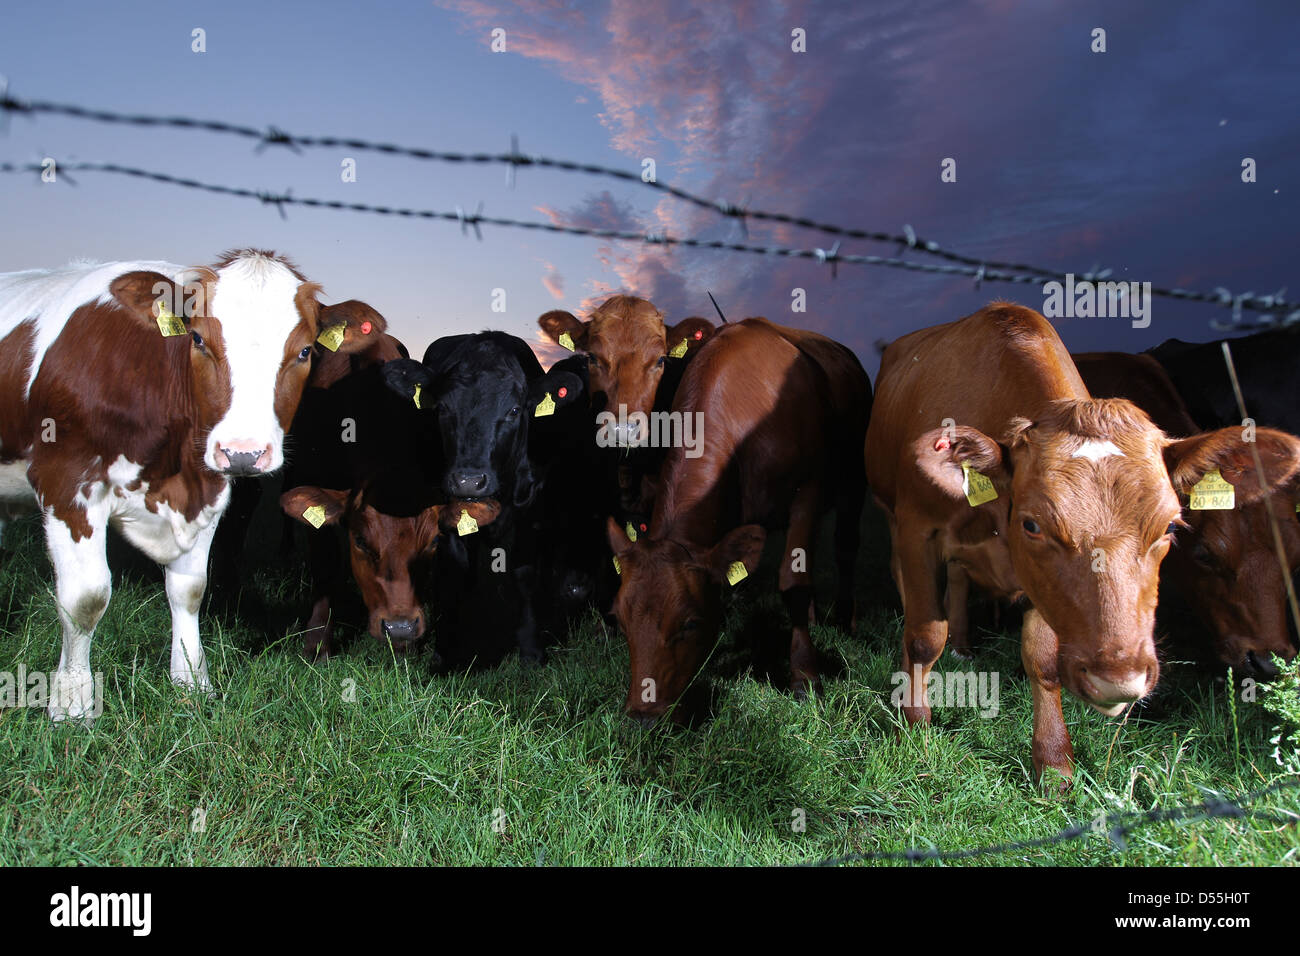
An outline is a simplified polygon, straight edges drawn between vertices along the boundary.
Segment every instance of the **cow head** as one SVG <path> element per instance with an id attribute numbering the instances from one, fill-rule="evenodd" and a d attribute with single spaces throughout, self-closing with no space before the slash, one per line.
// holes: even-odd
<path id="1" fill-rule="evenodd" d="M 758 566 L 765 538 L 763 527 L 749 524 L 732 530 L 710 549 L 693 549 L 674 540 L 641 537 L 633 544 L 623 527 L 610 518 L 607 523 L 607 537 L 618 564 L 621 581 L 612 610 L 629 644 L 631 680 L 626 700 L 626 713 L 644 723 L 651 723 L 675 705 L 704 662 L 716 642 L 722 622 L 722 589 L 728 586 L 728 571 L 739 562 L 749 574 Z M 674 707 L 672 716 L 679 721 L 683 715 Z"/>
<path id="2" fill-rule="evenodd" d="M 931 480 L 967 508 L 962 461 L 991 480 L 995 488 L 1006 489 L 1007 529 L 1005 536 L 1011 563 L 1022 589 L 1058 638 L 1057 676 L 1064 686 L 1099 711 L 1112 715 L 1153 689 L 1159 674 L 1153 635 L 1159 568 L 1182 522 L 1179 498 L 1214 468 L 1235 487 L 1238 500 L 1248 504 L 1286 480 L 1300 465 L 1300 443 L 1279 441 L 1280 433 L 1258 432 L 1257 446 L 1265 465 L 1266 485 L 1260 488 L 1241 429 L 1225 429 L 1179 440 L 1168 439 L 1137 407 L 1122 399 L 1056 401 L 1050 404 L 1036 421 L 1015 420 L 1003 445 L 971 428 L 967 441 L 950 443 L 947 454 L 930 459 Z M 924 437 L 937 443 L 944 433 L 938 429 Z"/>
<path id="3" fill-rule="evenodd" d="M 1300 524 L 1295 511 L 1295 494 L 1290 485 L 1268 497 L 1226 510 L 1187 510 L 1185 515 L 1188 527 L 1178 534 L 1163 569 L 1166 583 L 1179 593 L 1191 614 L 1210 635 L 1213 654 L 1222 665 L 1267 680 L 1277 676 L 1272 654 L 1289 661 L 1297 653 L 1288 628 L 1288 604 L 1286 585 L 1276 552 L 1268 508 L 1276 518 L 1290 574 L 1300 570 Z"/>
<path id="4" fill-rule="evenodd" d="M 226 255 L 213 269 L 197 268 L 173 277 L 150 271 L 129 272 L 115 279 L 108 291 L 121 306 L 157 333 L 160 321 L 168 328 L 169 349 L 188 350 L 191 394 L 196 410 L 196 426 L 204 441 L 203 463 L 213 471 L 232 476 L 267 474 L 283 465 L 283 438 L 301 397 L 319 335 L 334 326 L 341 351 L 365 348 L 371 334 L 384 331 L 386 323 L 372 308 L 356 301 L 322 307 L 315 298 L 320 286 L 306 281 L 286 259 L 269 253 L 243 249 Z"/>
<path id="5" fill-rule="evenodd" d="M 567 311 L 550 311 L 539 318 L 538 324 L 552 340 L 588 355 L 591 393 L 605 393 L 607 410 L 617 416 L 620 405 L 626 406 L 627 417 L 637 412 L 648 414 L 654 410 L 656 394 L 669 356 L 683 356 L 709 339 L 715 330 L 713 324 L 702 318 L 688 318 L 671 327 L 665 326 L 662 314 L 647 300 L 618 294 L 607 300 L 591 314 L 590 320 L 584 323 Z M 640 436 L 634 433 L 638 424 L 618 426 L 614 436 L 619 445 L 635 444 Z"/>
<path id="6" fill-rule="evenodd" d="M 583 387 L 580 377 L 557 369 L 543 374 L 535 357 L 522 340 L 504 333 L 450 336 L 433 342 L 421 362 L 397 360 L 384 365 L 384 378 L 390 389 L 414 401 L 418 387 L 420 409 L 436 416 L 445 464 L 440 490 L 455 502 L 472 502 L 491 499 L 522 506 L 531 501 L 537 484 L 528 453 L 529 422 L 532 418 L 547 415 L 580 397 Z"/>

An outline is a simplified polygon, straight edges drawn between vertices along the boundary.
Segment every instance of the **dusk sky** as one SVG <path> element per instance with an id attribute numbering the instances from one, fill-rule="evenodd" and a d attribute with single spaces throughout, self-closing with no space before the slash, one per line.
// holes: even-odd
<path id="1" fill-rule="evenodd" d="M 305 134 L 351 136 L 448 150 L 506 152 L 514 133 L 523 151 L 639 170 L 650 156 L 661 180 L 732 203 L 897 234 L 905 225 L 955 251 L 1080 273 L 1100 263 L 1122 279 L 1211 290 L 1300 293 L 1296 264 L 1300 155 L 1300 6 L 1294 3 L 1028 1 L 793 3 L 612 2 L 264 3 L 10 3 L 0 26 L 0 69 L 15 96 L 133 112 L 183 114 Z M 263 204 L 88 172 L 75 186 L 0 175 L 0 271 L 59 265 L 76 258 L 211 262 L 226 247 L 257 246 L 285 252 L 336 301 L 356 297 L 374 305 L 417 356 L 439 334 L 499 327 L 541 345 L 536 318 L 553 307 L 584 312 L 615 290 L 649 297 L 671 320 L 712 313 L 710 289 L 731 320 L 753 315 L 823 331 L 855 348 L 875 378 L 874 341 L 962 316 L 1001 296 L 1043 309 L 1042 289 L 862 266 L 816 264 L 484 227 L 481 243 L 452 224 L 292 207 L 286 221 Z M 254 152 L 252 142 L 201 132 L 109 126 L 48 116 L 12 117 L 0 139 L 0 161 L 107 160 L 217 183 L 321 198 L 446 210 L 484 203 L 485 214 L 711 238 L 740 236 L 734 223 L 636 184 L 526 168 L 510 189 L 503 166 L 463 167 L 328 150 Z M 1157 299 L 1149 329 L 1135 331 L 1125 319 L 1067 319 L 1057 325 L 1069 348 L 1140 350 L 1170 337 L 1209 339 L 1224 309 Z M 804 229 L 749 223 L 749 242 L 828 248 L 834 239 Z M 893 256 L 896 247 L 850 240 L 840 251 Z M 340 162 L 355 156 L 358 182 L 342 183 Z M 791 313 L 792 289 L 806 289 L 807 312 Z M 1257 161 L 1257 182 L 1242 183 L 1243 158 Z M 941 162 L 955 158 L 957 182 L 941 182 Z M 1106 53 L 1091 52 L 1095 27 L 1106 30 Z M 206 31 L 206 53 L 191 51 L 193 29 Z M 492 312 L 493 289 L 506 290 L 506 312 Z M 491 51 L 493 29 L 505 30 L 506 52 Z M 806 31 L 806 53 L 791 50 L 794 29 Z"/>

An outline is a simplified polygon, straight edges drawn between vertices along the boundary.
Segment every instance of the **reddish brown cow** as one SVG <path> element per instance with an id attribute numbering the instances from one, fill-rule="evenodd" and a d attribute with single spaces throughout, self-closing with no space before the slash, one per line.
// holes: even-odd
<path id="1" fill-rule="evenodd" d="M 1228 429 L 1172 440 L 1126 399 L 1092 399 L 1052 325 L 1031 309 L 999 301 L 959 321 L 910 333 L 887 347 L 883 358 L 865 451 L 868 479 L 889 520 L 893 544 L 893 571 L 904 605 L 903 664 L 909 683 L 903 712 L 911 723 L 930 721 L 925 683 L 948 638 L 940 572 L 947 561 L 957 561 L 974 581 L 1002 596 L 1024 595 L 1030 603 L 1022 630 L 1022 660 L 1032 685 L 1034 705 L 1033 764 L 1038 777 L 1050 766 L 1068 779 L 1073 773 L 1073 750 L 1059 705 L 1062 685 L 1101 712 L 1112 716 L 1154 688 L 1158 675 L 1153 633 L 1159 566 L 1181 521 L 1179 497 L 1216 467 L 1246 503 L 1282 482 L 1300 466 L 1300 445 L 1286 434 L 1260 429 L 1256 445 L 1265 465 L 1269 487 L 1261 489 L 1240 429 Z"/>
<path id="2" fill-rule="evenodd" d="M 1300 520 L 1296 519 L 1294 485 L 1290 484 L 1262 500 L 1223 510 L 1184 510 L 1187 529 L 1179 533 L 1162 567 L 1162 600 L 1167 596 L 1164 585 L 1206 625 L 1213 640 L 1213 653 L 1222 664 L 1268 680 L 1277 675 L 1270 655 L 1292 660 L 1296 652 L 1288 631 L 1286 585 L 1274 545 L 1269 510 L 1276 516 L 1290 573 L 1300 570 Z M 1072 356 L 1085 383 L 1094 397 L 1123 397 L 1135 403 L 1168 435 L 1187 436 L 1200 431 L 1162 366 L 1150 356 L 1113 352 L 1079 354 Z"/>
<path id="3" fill-rule="evenodd" d="M 651 413 L 668 358 L 700 347 L 712 337 L 716 328 L 709 321 L 696 317 L 687 318 L 671 327 L 665 325 L 662 314 L 648 300 L 616 294 L 594 311 L 586 323 L 569 313 L 558 309 L 542 315 L 537 323 L 553 341 L 588 356 L 590 389 L 593 394 L 604 393 L 608 411 L 618 415 L 620 406 L 625 406 L 627 415 Z M 637 440 L 637 423 L 615 429 L 615 437 L 620 445 L 635 444 Z"/>
<path id="4" fill-rule="evenodd" d="M 721 589 L 755 571 L 767 530 L 787 526 L 786 553 L 779 566 L 779 587 L 792 624 L 791 689 L 799 697 L 816 687 L 819 678 L 809 628 L 813 613 L 810 559 L 819 515 L 832 503 L 838 511 L 835 546 L 839 575 L 837 610 L 840 621 L 852 626 L 852 571 L 858 543 L 858 522 L 865 489 L 861 463 L 850 450 L 863 438 L 870 409 L 870 384 L 859 362 L 848 349 L 815 333 L 780 327 L 759 317 L 724 326 L 692 361 L 677 392 L 672 412 L 702 420 L 703 435 L 695 457 L 679 444 L 670 450 L 662 472 L 660 498 L 648 532 L 633 543 L 614 520 L 608 521 L 608 538 L 622 572 L 614 612 L 630 646 L 631 676 L 626 712 L 647 724 L 671 709 L 675 720 L 683 716 L 675 705 L 716 641 L 721 621 Z"/>

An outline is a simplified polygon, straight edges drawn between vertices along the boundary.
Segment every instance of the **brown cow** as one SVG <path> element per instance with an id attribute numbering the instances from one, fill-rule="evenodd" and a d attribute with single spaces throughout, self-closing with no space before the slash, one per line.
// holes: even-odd
<path id="1" fill-rule="evenodd" d="M 835 548 L 840 573 L 836 612 L 841 623 L 853 624 L 852 570 L 858 543 L 858 522 L 865 491 L 861 462 L 849 450 L 864 437 L 870 408 L 870 385 L 862 366 L 848 349 L 815 333 L 777 326 L 759 317 L 724 326 L 692 361 L 677 392 L 672 412 L 701 420 L 703 433 L 697 456 L 678 444 L 670 450 L 661 475 L 660 498 L 647 532 L 633 542 L 613 519 L 608 522 L 608 537 L 622 576 L 613 610 L 630 647 L 631 677 L 625 710 L 645 724 L 671 709 L 675 720 L 683 716 L 675 705 L 716 641 L 722 615 L 721 590 L 755 571 L 767 530 L 787 526 L 786 551 L 779 568 L 779 587 L 792 624 L 790 689 L 799 697 L 816 688 L 819 677 L 809 631 L 813 610 L 812 575 L 809 567 L 819 515 L 833 503 L 837 512 Z"/>
<path id="2" fill-rule="evenodd" d="M 1183 513 L 1189 528 L 1179 534 L 1161 569 L 1162 581 L 1209 629 L 1216 658 L 1224 665 L 1269 680 L 1277 675 L 1271 654 L 1290 661 L 1297 653 L 1288 632 L 1286 584 L 1277 558 L 1268 510 L 1276 516 L 1290 572 L 1300 571 L 1300 522 L 1296 515 L 1293 485 L 1288 485 L 1268 498 L 1222 510 L 1187 510 Z M 1076 354 L 1072 357 L 1091 394 L 1097 397 L 1123 397 L 1135 402 L 1166 434 L 1184 436 L 1200 431 L 1162 366 L 1148 355 L 1112 352 Z"/>
<path id="3" fill-rule="evenodd" d="M 1152 690 L 1159 675 L 1153 635 L 1159 566 L 1181 520 L 1179 498 L 1216 467 L 1245 503 L 1263 494 L 1239 429 L 1226 429 L 1179 440 L 1170 439 L 1128 400 L 1092 399 L 1052 325 L 1031 309 L 1000 301 L 956 322 L 909 333 L 885 349 L 865 452 L 868 479 L 889 520 L 893 545 L 892 569 L 904 603 L 903 668 L 909 682 L 904 714 L 911 723 L 930 721 L 925 682 L 947 639 L 940 572 L 947 561 L 957 561 L 976 583 L 1002 596 L 1024 595 L 1030 603 L 1022 630 L 1022 661 L 1032 684 L 1034 707 L 1033 764 L 1038 777 L 1048 766 L 1071 778 L 1074 756 L 1059 704 L 1061 686 L 1111 717 Z M 1300 445 L 1287 434 L 1260 429 L 1256 442 L 1272 489 L 1300 467 Z"/>
<path id="4" fill-rule="evenodd" d="M 602 393 L 606 396 L 606 407 L 615 414 L 625 405 L 628 417 L 638 412 L 647 414 L 654 409 L 656 396 L 669 355 L 682 355 L 701 346 L 713 336 L 716 328 L 706 319 L 695 317 L 688 318 L 670 327 L 665 325 L 662 314 L 648 300 L 616 294 L 598 307 L 585 323 L 567 311 L 555 310 L 541 316 L 537 323 L 552 340 L 572 350 L 585 353 L 588 357 L 590 389 L 593 394 Z M 627 425 L 620 424 L 613 434 L 620 446 L 635 444 L 638 438 L 637 421 Z"/>

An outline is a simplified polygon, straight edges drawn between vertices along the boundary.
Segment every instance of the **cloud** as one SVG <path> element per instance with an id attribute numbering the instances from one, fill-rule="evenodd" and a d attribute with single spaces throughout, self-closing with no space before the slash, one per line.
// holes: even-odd
<path id="1" fill-rule="evenodd" d="M 564 298 L 564 278 L 555 270 L 555 266 L 549 262 L 545 264 L 546 272 L 542 278 L 542 284 L 557 302 L 562 302 Z"/>

